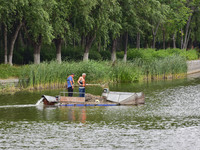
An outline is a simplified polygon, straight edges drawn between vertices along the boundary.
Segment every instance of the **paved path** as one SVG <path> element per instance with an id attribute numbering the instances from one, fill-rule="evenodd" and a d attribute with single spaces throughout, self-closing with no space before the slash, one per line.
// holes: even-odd
<path id="1" fill-rule="evenodd" d="M 18 82 L 19 84 L 19 79 L 15 78 L 13 79 L 0 79 L 0 86 L 13 85 L 17 86 Z"/>
<path id="2" fill-rule="evenodd" d="M 191 74 L 200 72 L 200 60 L 192 60 L 194 61 L 189 61 L 187 62 L 188 66 L 188 69 L 187 74 Z"/>

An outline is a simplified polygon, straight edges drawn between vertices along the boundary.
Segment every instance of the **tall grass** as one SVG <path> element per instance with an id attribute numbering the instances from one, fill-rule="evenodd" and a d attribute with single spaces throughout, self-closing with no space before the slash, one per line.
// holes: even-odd
<path id="1" fill-rule="evenodd" d="M 5 79 L 13 77 L 11 78 L 16 77 L 18 77 L 20 74 L 22 67 L 15 66 L 11 66 L 7 64 L 5 65 L 6 64 L 1 64 L 0 67 L 0 79 Z"/>
<path id="2" fill-rule="evenodd" d="M 186 59 L 180 56 L 172 56 L 170 57 L 153 59 L 151 60 L 135 59 L 126 63 L 119 61 L 114 64 L 108 61 L 104 61 L 74 62 L 75 61 L 68 62 L 66 61 L 61 64 L 59 64 L 55 61 L 48 62 L 44 62 L 38 65 L 29 65 L 25 66 L 21 72 L 20 78 L 21 84 L 25 87 L 55 87 L 64 86 L 66 82 L 67 76 L 74 72 L 75 76 L 75 83 L 78 78 L 83 72 L 87 74 L 86 79 L 87 83 L 93 83 L 116 82 L 135 82 L 145 79 L 143 78 L 155 77 L 159 76 L 160 77 L 164 77 L 167 75 L 172 75 L 172 76 L 177 74 L 186 73 L 187 69 Z"/>

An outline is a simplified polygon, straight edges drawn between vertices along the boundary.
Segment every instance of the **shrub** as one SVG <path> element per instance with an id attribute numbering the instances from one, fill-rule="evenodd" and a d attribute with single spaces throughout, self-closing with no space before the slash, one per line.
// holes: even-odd
<path id="1" fill-rule="evenodd" d="M 111 55 L 110 51 L 100 51 L 100 54 L 103 60 L 110 60 L 111 59 Z"/>
<path id="2" fill-rule="evenodd" d="M 101 54 L 97 51 L 91 50 L 93 51 L 90 51 L 89 55 L 89 59 L 94 60 L 101 60 L 102 59 Z"/>

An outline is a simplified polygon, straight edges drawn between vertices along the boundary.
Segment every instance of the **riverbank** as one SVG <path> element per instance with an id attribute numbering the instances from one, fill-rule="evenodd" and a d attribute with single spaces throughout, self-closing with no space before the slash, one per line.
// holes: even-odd
<path id="1" fill-rule="evenodd" d="M 187 74 L 192 74 L 200 71 L 200 60 L 187 61 L 182 57 L 174 56 L 164 58 L 148 60 L 136 59 L 133 61 L 128 61 L 126 64 L 120 61 L 113 63 L 109 61 L 100 61 L 78 62 L 64 62 L 61 64 L 59 64 L 55 61 L 41 63 L 40 65 L 33 65 L 15 66 L 11 67 L 7 65 L 2 66 L 8 66 L 7 75 L 11 69 L 13 72 L 17 70 L 18 77 L 15 77 L 7 79 L 0 79 L 0 91 L 8 91 L 29 90 L 54 89 L 65 88 L 66 84 L 66 79 L 69 74 L 74 73 L 75 75 L 75 82 L 84 71 L 87 75 L 87 83 L 91 85 L 104 85 L 108 83 L 122 83 L 126 82 L 129 83 L 146 81 L 176 79 L 183 78 L 187 76 Z M 11 68 L 15 68 L 13 71 Z"/>
<path id="2" fill-rule="evenodd" d="M 14 84 L 10 84 L 10 86 L 5 81 L 6 86 L 1 86 L 1 90 L 9 89 L 9 86 L 13 89 L 16 87 L 17 90 L 28 89 L 32 90 L 37 89 L 52 89 L 63 88 L 66 84 L 66 77 L 72 73 L 76 74 L 74 80 L 77 81 L 78 77 L 84 72 L 88 75 L 86 76 L 87 80 L 87 83 L 94 84 L 119 83 L 131 83 L 144 81 L 171 79 L 182 78 L 186 76 L 187 70 L 187 65 L 186 61 L 183 57 L 179 56 L 171 56 L 169 57 L 153 59 L 135 59 L 126 63 L 119 61 L 113 63 L 109 61 L 105 61 L 73 62 L 63 62 L 59 65 L 56 61 L 46 62 L 42 63 L 38 65 L 25 65 L 20 68 L 19 79 L 18 83 Z M 10 83 L 12 83 L 12 79 L 10 79 Z"/>

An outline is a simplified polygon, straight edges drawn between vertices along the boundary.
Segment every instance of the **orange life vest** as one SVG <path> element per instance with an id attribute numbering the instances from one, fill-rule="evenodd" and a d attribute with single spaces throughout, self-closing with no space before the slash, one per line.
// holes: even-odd
<path id="1" fill-rule="evenodd" d="M 82 76 L 81 79 L 81 81 L 79 81 L 81 84 L 80 88 L 81 87 L 85 87 L 85 80 Z"/>

